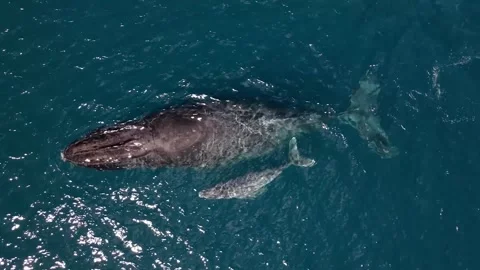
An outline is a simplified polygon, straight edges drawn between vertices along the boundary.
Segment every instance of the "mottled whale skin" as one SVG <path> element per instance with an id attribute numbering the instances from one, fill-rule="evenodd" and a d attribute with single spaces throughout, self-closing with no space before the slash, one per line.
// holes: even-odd
<path id="1" fill-rule="evenodd" d="M 294 135 L 318 126 L 321 122 L 321 115 L 311 114 L 296 114 L 286 111 L 281 112 L 261 105 L 248 105 L 217 101 L 208 104 L 204 103 L 189 104 L 166 109 L 137 121 L 128 122 L 109 127 L 96 130 L 68 146 L 62 153 L 62 158 L 76 165 L 103 170 L 107 170 L 146 167 L 156 168 L 161 167 L 210 167 L 227 163 L 241 157 L 253 157 L 267 153 Z"/>

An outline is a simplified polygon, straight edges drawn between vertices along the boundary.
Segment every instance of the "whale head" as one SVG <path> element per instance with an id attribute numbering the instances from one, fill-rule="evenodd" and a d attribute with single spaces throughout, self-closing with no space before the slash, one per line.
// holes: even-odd
<path id="1" fill-rule="evenodd" d="M 151 140 L 151 135 L 147 128 L 141 125 L 129 124 L 119 125 L 119 126 L 102 129 L 97 130 L 74 142 L 61 152 L 61 158 L 65 161 L 70 162 L 79 166 L 93 168 L 101 170 L 104 169 L 122 169 L 141 165 L 143 161 L 142 157 L 148 154 L 151 150 L 150 144 Z"/>
<path id="2" fill-rule="evenodd" d="M 209 199 L 221 199 L 230 198 L 232 194 L 229 194 L 228 189 L 228 188 L 224 187 L 226 186 L 221 184 L 212 188 L 206 189 L 199 192 L 198 195 L 200 198 Z"/>

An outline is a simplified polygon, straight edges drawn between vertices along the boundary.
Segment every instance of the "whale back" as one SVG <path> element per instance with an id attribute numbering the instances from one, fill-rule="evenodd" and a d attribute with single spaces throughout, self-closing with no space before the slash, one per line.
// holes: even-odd
<path id="1" fill-rule="evenodd" d="M 199 162 L 198 157 L 194 153 L 200 151 L 202 146 L 208 139 L 212 131 L 208 121 L 203 114 L 196 112 L 186 112 L 180 113 L 176 111 L 174 112 L 161 112 L 150 120 L 149 125 L 152 135 L 151 147 L 155 153 L 149 161 L 151 163 L 157 163 L 156 156 L 161 155 L 163 160 L 170 165 L 187 165 Z"/>

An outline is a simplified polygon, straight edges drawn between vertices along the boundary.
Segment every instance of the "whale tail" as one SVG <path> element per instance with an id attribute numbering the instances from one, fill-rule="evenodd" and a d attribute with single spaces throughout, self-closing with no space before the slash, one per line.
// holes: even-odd
<path id="1" fill-rule="evenodd" d="M 316 164 L 315 159 L 311 159 L 300 156 L 300 154 L 298 150 L 296 137 L 292 137 L 292 138 L 289 143 L 289 159 L 291 164 L 302 167 L 310 167 Z"/>
<path id="2" fill-rule="evenodd" d="M 379 117 L 375 113 L 378 106 L 377 102 L 380 91 L 380 87 L 375 76 L 368 72 L 367 75 L 359 82 L 360 86 L 358 90 L 355 91 L 350 100 L 350 104 L 349 108 L 338 116 L 338 118 L 342 123 L 350 125 L 358 131 L 361 137 L 367 141 L 369 146 L 383 158 L 390 158 L 396 156 L 399 152 L 397 148 L 391 145 L 391 144 L 386 133 L 381 126 Z"/>

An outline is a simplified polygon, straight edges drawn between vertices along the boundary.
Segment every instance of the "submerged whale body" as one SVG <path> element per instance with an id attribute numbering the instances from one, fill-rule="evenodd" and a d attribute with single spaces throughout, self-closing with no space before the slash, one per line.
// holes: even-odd
<path id="1" fill-rule="evenodd" d="M 271 150 L 291 136 L 319 124 L 319 115 L 309 114 L 296 114 L 285 112 L 281 113 L 275 110 L 259 105 L 249 105 L 235 104 L 228 102 L 214 102 L 210 104 L 201 103 L 185 105 L 164 110 L 137 121 L 128 122 L 109 127 L 96 130 L 68 146 L 62 153 L 62 158 L 76 165 L 104 170 L 143 167 L 173 167 L 177 166 L 200 167 L 207 167 L 222 164 L 236 159 L 240 157 L 251 157 L 263 154 Z"/>

